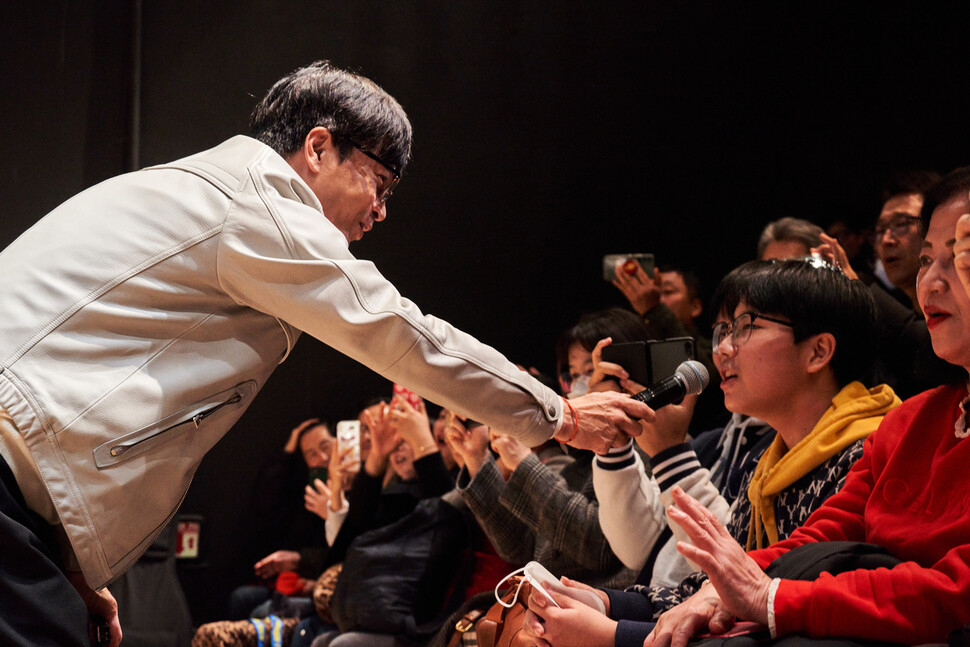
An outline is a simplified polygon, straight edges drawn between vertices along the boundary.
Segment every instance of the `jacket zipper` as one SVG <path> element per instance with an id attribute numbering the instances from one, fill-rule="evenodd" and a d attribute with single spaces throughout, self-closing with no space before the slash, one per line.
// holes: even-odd
<path id="1" fill-rule="evenodd" d="M 97 447 L 94 451 L 95 465 L 100 469 L 108 468 L 150 450 L 155 446 L 193 429 L 200 429 L 208 419 L 223 409 L 244 406 L 246 400 L 250 399 L 257 389 L 254 381 L 248 381 L 220 393 L 214 394 L 207 401 L 203 400 L 157 422 L 155 426 L 150 426 L 126 435 L 122 438 L 109 441 Z"/>
<path id="2" fill-rule="evenodd" d="M 121 444 L 115 446 L 111 448 L 109 454 L 113 457 L 117 458 L 129 450 L 138 446 L 150 440 L 191 422 L 197 430 L 204 420 L 221 409 L 232 404 L 238 403 L 243 399 L 239 393 L 235 393 L 228 399 L 210 408 L 193 415 L 190 419 L 181 421 L 177 423 L 154 432 L 131 443 Z"/>

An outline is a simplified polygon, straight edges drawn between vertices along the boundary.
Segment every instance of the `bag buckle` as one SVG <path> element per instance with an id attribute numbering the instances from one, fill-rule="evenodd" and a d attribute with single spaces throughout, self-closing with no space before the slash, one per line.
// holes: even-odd
<path id="1" fill-rule="evenodd" d="M 458 621 L 455 626 L 455 630 L 460 633 L 464 633 L 470 630 L 475 626 L 475 622 L 481 617 L 482 611 L 478 609 L 473 609 L 467 613 L 460 619 Z"/>

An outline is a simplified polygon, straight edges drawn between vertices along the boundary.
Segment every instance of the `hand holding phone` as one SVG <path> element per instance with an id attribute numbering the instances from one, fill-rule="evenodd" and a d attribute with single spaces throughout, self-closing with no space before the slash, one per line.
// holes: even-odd
<path id="1" fill-rule="evenodd" d="M 336 432 L 337 452 L 341 465 L 356 465 L 360 463 L 360 422 L 357 420 L 342 420 L 337 423 Z"/>
<path id="2" fill-rule="evenodd" d="M 563 608 L 551 597 L 549 590 L 567 596 L 605 614 L 606 612 L 605 606 L 596 594 L 586 590 L 565 585 L 551 574 L 546 568 L 536 561 L 530 561 L 524 568 L 523 574 L 537 592 L 545 596 L 548 601 L 558 608 Z"/>

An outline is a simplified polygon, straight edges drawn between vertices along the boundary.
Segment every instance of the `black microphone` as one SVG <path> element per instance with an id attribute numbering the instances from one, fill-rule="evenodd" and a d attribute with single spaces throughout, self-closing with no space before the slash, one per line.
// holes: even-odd
<path id="1" fill-rule="evenodd" d="M 688 394 L 695 395 L 700 394 L 709 383 L 709 373 L 706 367 L 698 361 L 690 360 L 680 364 L 673 375 L 632 396 L 636 400 L 643 402 L 655 410 L 668 404 L 681 402 L 684 396 Z"/>

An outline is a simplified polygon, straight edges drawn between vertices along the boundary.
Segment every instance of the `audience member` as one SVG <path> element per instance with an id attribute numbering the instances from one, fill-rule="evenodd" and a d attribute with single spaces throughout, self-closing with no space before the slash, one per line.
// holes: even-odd
<path id="1" fill-rule="evenodd" d="M 733 412 L 725 428 L 706 431 L 688 442 L 687 427 L 692 414 L 692 398 L 688 396 L 682 404 L 672 404 L 657 410 L 654 423 L 643 423 L 644 431 L 637 439 L 637 443 L 649 459 L 652 477 L 630 443 L 594 459 L 594 486 L 600 505 L 600 522 L 613 550 L 626 566 L 639 572 L 637 583 L 655 586 L 675 586 L 695 569 L 676 551 L 674 529 L 666 522 L 663 507 L 669 504 L 669 491 L 676 484 L 690 491 L 710 508 L 725 513 L 743 491 L 741 482 L 755 467 L 762 454 L 774 438 L 775 431 L 760 419 Z M 724 303 L 735 303 L 739 292 L 743 293 L 750 279 L 747 272 L 737 269 L 722 280 L 711 301 L 712 311 L 720 313 L 719 321 L 731 320 L 730 312 L 724 312 Z M 596 363 L 601 342 L 593 354 Z M 720 354 L 714 354 L 715 363 L 719 364 Z M 640 387 L 631 385 L 634 392 Z M 607 365 L 606 371 L 615 370 Z"/>
<path id="2" fill-rule="evenodd" d="M 881 287 L 910 308 L 919 313 L 919 307 L 916 295 L 916 281 L 922 237 L 919 226 L 921 209 L 925 192 L 941 178 L 935 171 L 920 171 L 898 172 L 889 178 L 882 192 L 882 206 L 873 230 L 872 244 L 882 270 L 876 275 Z"/>
<path id="3" fill-rule="evenodd" d="M 864 440 L 899 401 L 885 384 L 868 390 L 857 378 L 867 374 L 874 353 L 870 337 L 875 311 L 868 289 L 817 259 L 769 262 L 756 261 L 735 269 L 718 315 L 713 338 L 727 409 L 761 418 L 778 432 L 754 468 L 742 481 L 743 495 L 730 508 L 703 473 L 705 496 L 716 512 L 708 511 L 712 519 L 729 519 L 726 534 L 738 545 L 756 548 L 771 545 L 796 530 L 827 498 L 839 490 L 856 460 L 861 456 Z M 572 645 L 641 645 L 653 625 L 649 621 L 696 590 L 704 578 L 700 572 L 687 578 L 677 589 L 636 586 L 629 592 L 611 591 L 598 593 L 608 609 L 608 617 L 561 594 L 555 597 L 565 608 L 554 609 L 532 594 L 526 630 L 557 647 Z M 626 515 L 659 514 L 655 492 Z M 687 446 L 678 450 L 691 460 L 684 466 L 691 472 L 702 472 Z M 645 428 L 660 449 L 673 442 Z M 676 480 L 675 469 L 658 477 Z M 679 537 L 687 539 L 678 526 Z M 664 502 L 671 502 L 669 491 Z"/>
<path id="4" fill-rule="evenodd" d="M 697 319 L 703 310 L 699 295 L 699 281 L 695 274 L 686 270 L 665 267 L 661 270 L 657 269 L 651 279 L 638 263 L 633 274 L 626 273 L 620 263 L 616 269 L 613 284 L 624 294 L 634 311 L 640 315 L 647 327 L 649 339 L 660 340 L 675 337 L 691 337 L 694 341 L 696 359 L 704 364 L 712 378 L 711 384 L 700 397 L 695 414 L 691 421 L 690 430 L 696 432 L 724 424 L 723 399 L 717 387 L 717 375 L 713 362 L 710 338 L 700 333 L 697 326 Z M 592 341 L 585 350 L 590 352 L 598 339 Z"/>
<path id="5" fill-rule="evenodd" d="M 895 174 L 884 191 L 882 210 L 876 223 L 873 245 L 882 264 L 895 287 L 887 286 L 880 280 L 872 279 L 868 283 L 877 307 L 878 328 L 874 331 L 880 340 L 872 381 L 888 383 L 902 399 L 956 379 L 962 370 L 938 358 L 932 348 L 926 322 L 915 301 L 916 277 L 921 240 L 919 214 L 924 192 L 938 176 L 930 171 Z M 824 234 L 822 244 L 812 250 L 842 269 L 848 277 L 865 281 L 865 276 L 858 274 L 838 241 Z"/>
<path id="6" fill-rule="evenodd" d="M 274 536 L 277 550 L 267 554 L 254 565 L 254 573 L 265 585 L 248 585 L 236 588 L 230 595 L 228 620 L 244 619 L 250 616 L 264 617 L 270 613 L 266 604 L 274 590 L 291 595 L 307 596 L 320 572 L 318 560 L 308 559 L 299 551 L 306 550 L 308 555 L 313 554 L 326 542 L 324 521 L 304 507 L 302 495 L 310 477 L 329 464 L 334 439 L 325 423 L 313 418 L 303 422 L 292 430 L 282 450 L 267 460 L 256 482 L 254 502 L 250 509 L 256 530 L 267 528 L 266 536 Z M 280 587 L 275 587 L 275 580 L 282 572 L 296 572 L 298 577 Z"/>
<path id="7" fill-rule="evenodd" d="M 784 217 L 765 226 L 759 238 L 757 246 L 757 259 L 764 260 L 795 258 L 809 255 L 811 248 L 816 247 L 821 243 L 820 235 L 824 232 L 820 227 L 806 220 L 790 217 Z"/>
<path id="8" fill-rule="evenodd" d="M 324 539 L 323 520 L 305 509 L 302 498 L 304 487 L 315 477 L 322 475 L 325 481 L 334 439 L 327 424 L 316 418 L 312 418 L 299 424 L 290 431 L 281 450 L 268 456 L 259 470 L 254 482 L 252 502 L 248 507 L 248 515 L 253 520 L 249 525 L 251 533 L 250 541 L 258 556 L 266 555 L 276 549 L 298 550 L 304 546 L 320 544 Z"/>
<path id="9" fill-rule="evenodd" d="M 939 643 L 970 620 L 970 529 L 966 523 L 967 497 L 954 495 L 968 490 L 966 465 L 970 459 L 966 413 L 968 387 L 966 371 L 970 368 L 970 297 L 962 287 L 953 252 L 965 250 L 965 243 L 955 246 L 958 220 L 970 211 L 970 167 L 952 172 L 927 193 L 921 214 L 926 227 L 917 282 L 917 300 L 929 324 L 933 347 L 939 356 L 965 369 L 961 379 L 916 396 L 888 415 L 876 433 L 867 440 L 865 452 L 840 493 L 833 497 L 785 542 L 746 554 L 726 538 L 722 526 L 685 495 L 678 495 L 672 517 L 690 535 L 693 546 L 683 545 L 683 553 L 709 573 L 710 581 L 695 596 L 661 618 L 654 633 L 645 644 L 683 646 L 696 632 L 724 630 L 740 618 L 769 626 L 773 637 L 798 633 L 820 638 L 842 636 L 894 644 Z M 838 551 L 843 555 L 841 572 L 831 567 L 788 579 L 786 572 L 799 572 L 798 564 L 814 564 Z"/>

